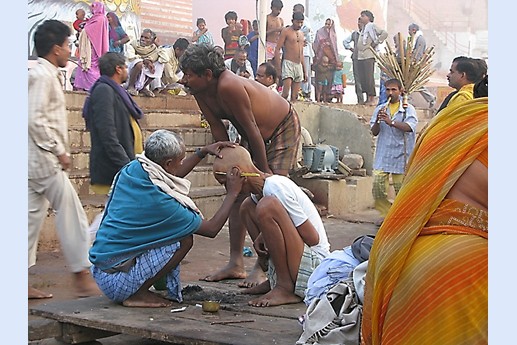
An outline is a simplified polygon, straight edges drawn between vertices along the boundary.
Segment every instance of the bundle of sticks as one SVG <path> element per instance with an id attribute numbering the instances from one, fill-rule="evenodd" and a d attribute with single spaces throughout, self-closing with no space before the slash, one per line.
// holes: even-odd
<path id="1" fill-rule="evenodd" d="M 434 54 L 434 45 L 426 49 L 421 59 L 417 60 L 412 56 L 412 52 L 413 48 L 411 42 L 404 41 L 400 32 L 396 36 L 395 41 L 398 42 L 393 50 L 388 42 L 384 53 L 379 53 L 370 47 L 381 70 L 391 78 L 395 78 L 401 81 L 403 87 L 408 95 L 422 87 L 428 82 L 430 77 L 435 71 L 432 67 L 432 57 Z"/>

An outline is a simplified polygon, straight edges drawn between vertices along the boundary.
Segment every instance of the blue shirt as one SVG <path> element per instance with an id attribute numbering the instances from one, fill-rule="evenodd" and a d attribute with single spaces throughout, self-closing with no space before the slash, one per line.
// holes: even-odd
<path id="1" fill-rule="evenodd" d="M 213 37 L 209 31 L 206 31 L 205 33 L 198 37 L 198 38 L 196 42 L 198 44 L 204 44 L 212 46 L 214 45 Z M 196 35 L 199 35 L 200 31 L 199 29 L 195 31 Z"/>
<path id="2" fill-rule="evenodd" d="M 335 70 L 333 76 L 333 85 L 342 85 L 343 83 L 342 75 L 347 73 L 342 69 L 340 70 Z"/>
<path id="3" fill-rule="evenodd" d="M 258 38 L 249 44 L 251 45 L 249 46 L 247 50 L 248 54 L 248 60 L 250 61 L 254 74 L 256 74 L 258 61 L 258 48 L 259 38 Z M 248 42 L 249 41 L 250 42 L 251 38 L 252 38 L 257 34 L 253 31 L 247 35 Z"/>
<path id="4" fill-rule="evenodd" d="M 399 122 L 406 122 L 411 128 L 412 132 L 405 132 L 390 126 L 383 121 L 380 122 L 380 129 L 377 140 L 373 169 L 385 172 L 399 174 L 403 174 L 408 160 L 414 148 L 416 138 L 415 135 L 416 126 L 418 121 L 415 108 L 409 104 L 406 110 L 402 106 L 402 98 L 400 98 L 400 105 L 398 111 L 392 116 L 388 106 L 386 110 L 391 116 L 392 120 Z M 374 125 L 377 119 L 377 115 L 380 109 L 387 104 L 383 104 L 376 107 L 370 121 L 370 128 Z M 406 143 L 404 146 L 404 135 L 406 138 Z"/>

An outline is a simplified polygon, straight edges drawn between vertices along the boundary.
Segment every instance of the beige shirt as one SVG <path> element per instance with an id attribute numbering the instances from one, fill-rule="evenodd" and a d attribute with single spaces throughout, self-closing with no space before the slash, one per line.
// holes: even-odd
<path id="1" fill-rule="evenodd" d="M 59 69 L 44 58 L 38 58 L 38 64 L 28 72 L 28 179 L 49 177 L 62 169 L 57 156 L 67 153 L 68 145 L 68 121 L 63 86 L 64 78 Z"/>

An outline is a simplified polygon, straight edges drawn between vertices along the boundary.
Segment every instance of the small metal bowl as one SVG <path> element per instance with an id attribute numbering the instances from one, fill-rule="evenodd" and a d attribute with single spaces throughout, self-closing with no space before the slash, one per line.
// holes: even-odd
<path id="1" fill-rule="evenodd" d="M 202 304 L 202 310 L 205 312 L 216 312 L 218 311 L 220 307 L 220 303 L 216 301 L 204 301 Z"/>

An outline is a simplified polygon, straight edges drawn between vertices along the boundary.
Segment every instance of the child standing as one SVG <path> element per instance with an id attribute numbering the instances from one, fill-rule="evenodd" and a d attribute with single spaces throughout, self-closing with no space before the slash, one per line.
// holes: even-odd
<path id="1" fill-rule="evenodd" d="M 198 44 L 205 44 L 213 46 L 214 44 L 213 38 L 211 34 L 208 30 L 206 26 L 206 22 L 204 18 L 198 18 L 196 24 L 196 25 L 198 29 L 193 33 L 192 42 Z"/>
<path id="2" fill-rule="evenodd" d="M 241 24 L 237 22 L 238 18 L 236 12 L 230 11 L 225 14 L 225 20 L 228 26 L 221 30 L 221 35 L 224 42 L 224 59 L 234 58 L 233 57 L 239 48 L 239 38 L 243 33 L 243 28 Z"/>
<path id="3" fill-rule="evenodd" d="M 346 87 L 346 75 L 343 69 L 343 64 L 340 60 L 336 65 L 336 69 L 333 75 L 333 81 L 331 90 L 330 95 L 331 93 L 331 100 L 336 97 L 338 103 L 342 103 L 343 101 L 344 88 Z"/>
<path id="4" fill-rule="evenodd" d="M 328 97 L 333 77 L 333 71 L 332 67 L 329 63 L 329 60 L 327 56 L 322 56 L 320 63 L 315 64 L 316 90 L 316 102 L 328 102 Z"/>

